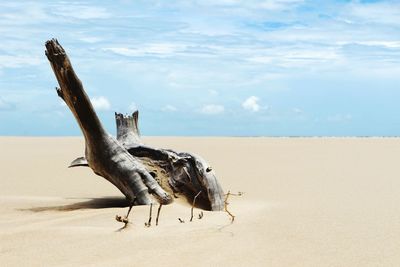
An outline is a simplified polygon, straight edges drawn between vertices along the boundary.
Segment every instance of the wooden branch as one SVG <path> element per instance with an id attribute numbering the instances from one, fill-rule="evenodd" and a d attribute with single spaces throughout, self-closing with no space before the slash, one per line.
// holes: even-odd
<path id="1" fill-rule="evenodd" d="M 191 209 L 191 215 L 190 222 L 192 222 L 193 218 L 193 211 L 196 201 L 197 197 L 201 194 L 202 191 L 199 191 L 195 196 L 193 200 L 192 206 Z"/>
<path id="2" fill-rule="evenodd" d="M 50 63 L 59 84 L 61 88 L 56 88 L 58 94 L 68 106 L 75 117 L 87 141 L 100 139 L 105 132 L 97 116 L 89 99 L 84 90 L 81 82 L 75 73 L 73 69 L 70 61 L 64 50 L 57 40 L 54 39 L 46 42 L 46 55 Z"/>
<path id="3" fill-rule="evenodd" d="M 145 223 L 146 228 L 147 227 L 150 227 L 151 226 L 152 216 L 152 211 L 153 203 L 150 204 L 149 219 L 147 223 Z"/>
<path id="4" fill-rule="evenodd" d="M 242 196 L 243 194 L 243 192 L 239 192 L 236 194 L 230 192 L 230 190 L 229 190 L 225 197 L 224 204 L 224 208 L 225 212 L 229 215 L 231 219 L 231 223 L 233 223 L 235 219 L 235 217 L 228 209 L 229 201 L 228 203 L 229 196 Z"/>
<path id="5" fill-rule="evenodd" d="M 139 113 L 140 112 L 136 111 L 131 115 L 133 116 L 123 116 L 125 115 L 119 113 L 115 113 L 115 117 L 117 129 L 117 140 L 124 146 L 129 146 L 133 144 L 139 145 L 142 144 L 140 140 L 140 134 L 138 126 L 138 119 Z"/>
<path id="6" fill-rule="evenodd" d="M 90 168 L 97 174 L 103 177 L 115 185 L 132 203 L 141 204 L 150 204 L 152 201 L 149 192 L 155 196 L 161 203 L 170 203 L 172 199 L 159 185 L 142 164 L 131 155 L 127 151 L 118 141 L 106 133 L 94 110 L 89 98 L 86 94 L 81 82 L 78 78 L 73 69 L 70 61 L 62 46 L 54 39 L 46 42 L 46 55 L 48 59 L 60 86 L 57 93 L 65 102 L 75 117 L 82 131 L 85 138 L 85 157 Z"/>
<path id="7" fill-rule="evenodd" d="M 124 128 L 117 125 L 117 136 L 121 137 L 118 141 L 123 144 L 130 154 L 139 160 L 156 179 L 163 188 L 170 193 L 178 192 L 183 193 L 190 201 L 199 191 L 206 192 L 200 195 L 199 200 L 209 209 L 215 211 L 221 211 L 224 207 L 224 193 L 212 169 L 206 161 L 198 155 L 182 152 L 178 153 L 170 149 L 162 149 L 150 147 L 140 143 L 136 143 L 135 140 L 139 139 L 139 135 L 135 135 L 135 138 L 122 138 L 124 134 L 118 134 L 119 129 L 125 133 L 129 131 Z M 122 120 L 129 121 L 135 121 L 135 123 L 125 123 L 123 127 L 133 127 L 129 132 L 133 134 L 139 132 L 137 127 L 138 123 L 138 112 L 134 112 L 131 117 L 116 113 L 116 118 L 118 118 L 117 124 Z"/>
<path id="8" fill-rule="evenodd" d="M 156 224 L 156 226 L 158 226 L 159 219 L 161 208 L 162 208 L 162 204 L 160 202 L 159 207 L 157 211 Z"/>
<path id="9" fill-rule="evenodd" d="M 70 167 L 83 166 L 88 166 L 98 175 L 102 176 L 116 186 L 129 200 L 133 204 L 152 204 L 152 195 L 162 204 L 169 204 L 172 200 L 171 196 L 179 192 L 186 196 L 189 201 L 197 201 L 210 210 L 219 211 L 224 209 L 224 193 L 212 169 L 204 159 L 197 155 L 189 153 L 176 152 L 168 149 L 158 149 L 147 146 L 142 143 L 138 126 L 138 112 L 134 112 L 131 116 L 115 113 L 117 129 L 117 140 L 108 134 L 104 129 L 94 110 L 89 98 L 86 94 L 82 84 L 73 69 L 70 61 L 62 46 L 54 39 L 46 42 L 46 54 L 60 87 L 56 92 L 65 102 L 75 117 L 81 129 L 85 139 L 85 157 L 78 158 L 71 163 Z M 199 192 L 204 193 L 196 196 Z"/>
<path id="10" fill-rule="evenodd" d="M 132 205 L 130 205 L 126 216 L 124 216 L 116 215 L 115 220 L 116 218 L 116 221 L 124 223 L 124 226 L 117 231 L 120 231 L 124 229 L 128 226 L 129 222 L 129 215 L 131 211 L 132 207 Z"/>

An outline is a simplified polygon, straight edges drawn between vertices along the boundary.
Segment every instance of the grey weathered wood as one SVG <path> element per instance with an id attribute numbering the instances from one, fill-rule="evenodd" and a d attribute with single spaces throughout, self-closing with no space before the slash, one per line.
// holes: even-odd
<path id="1" fill-rule="evenodd" d="M 138 126 L 138 112 L 136 111 L 130 116 L 126 116 L 116 113 L 117 131 L 118 141 L 123 144 L 128 151 L 145 165 L 151 174 L 158 180 L 162 187 L 167 191 L 169 186 L 173 192 L 179 192 L 188 197 L 190 201 L 201 191 L 198 200 L 207 206 L 210 210 L 223 210 L 224 205 L 223 201 L 224 195 L 223 191 L 211 167 L 204 159 L 197 155 L 190 153 L 178 152 L 168 149 L 163 149 L 155 148 L 144 145 L 140 138 Z M 133 136 L 128 139 L 123 136 L 120 132 L 124 133 L 128 132 Z M 128 121 L 132 123 L 121 123 L 121 121 Z"/>
<path id="2" fill-rule="evenodd" d="M 129 144 L 141 144 L 140 138 L 140 134 L 138 126 L 138 119 L 139 113 L 140 112 L 136 111 L 131 115 L 133 116 L 124 116 L 123 114 L 115 113 L 116 124 L 117 128 L 117 139 L 122 145 Z"/>
<path id="3" fill-rule="evenodd" d="M 69 168 L 73 167 L 84 166 L 89 167 L 88 163 L 85 157 L 80 157 L 78 158 L 77 158 L 71 162 L 70 166 L 68 166 Z"/>
<path id="4" fill-rule="evenodd" d="M 60 86 L 57 90 L 58 95 L 63 99 L 75 117 L 83 133 L 85 140 L 85 157 L 90 168 L 97 174 L 105 178 L 117 187 L 132 203 L 143 204 L 148 204 L 152 203 L 151 193 L 162 203 L 169 203 L 172 199 L 170 195 L 164 191 L 156 181 L 149 173 L 140 161 L 136 159 L 114 138 L 111 135 L 107 134 L 98 118 L 88 97 L 85 92 L 81 82 L 76 75 L 73 69 L 70 61 L 64 50 L 57 40 L 54 39 L 46 42 L 46 55 L 51 65 Z"/>
<path id="5" fill-rule="evenodd" d="M 60 86 L 57 90 L 58 95 L 63 99 L 75 117 L 83 133 L 85 140 L 85 157 L 78 158 L 71 163 L 70 167 L 83 166 L 88 166 L 97 174 L 105 178 L 113 184 L 134 204 L 152 204 L 151 194 L 155 196 L 161 204 L 166 204 L 172 201 L 171 194 L 178 192 L 188 197 L 190 201 L 201 191 L 198 199 L 211 210 L 222 210 L 224 206 L 223 198 L 224 193 L 211 168 L 206 161 L 199 156 L 188 153 L 180 153 L 167 149 L 158 149 L 144 145 L 140 138 L 138 123 L 138 111 L 134 112 L 131 116 L 115 113 L 117 128 L 117 140 L 105 132 L 84 90 L 81 82 L 76 75 L 68 57 L 59 43 L 54 39 L 46 42 L 46 53 Z"/>

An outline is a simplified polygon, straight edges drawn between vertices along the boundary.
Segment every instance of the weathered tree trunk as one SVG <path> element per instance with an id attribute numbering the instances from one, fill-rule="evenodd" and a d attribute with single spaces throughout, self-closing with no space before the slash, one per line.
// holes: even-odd
<path id="1" fill-rule="evenodd" d="M 202 158 L 188 153 L 178 153 L 171 150 L 157 149 L 143 145 L 140 139 L 138 125 L 138 112 L 126 117 L 121 114 L 116 114 L 117 132 L 117 140 L 108 134 L 102 126 L 80 81 L 74 71 L 67 55 L 57 40 L 54 39 L 46 42 L 46 55 L 49 60 L 56 77 L 60 86 L 57 90 L 58 95 L 63 99 L 75 117 L 83 133 L 85 140 L 85 158 L 81 157 L 72 162 L 71 166 L 88 166 L 97 174 L 105 178 L 113 184 L 134 204 L 148 204 L 152 203 L 151 195 L 155 196 L 160 203 L 166 204 L 172 202 L 171 193 L 180 191 L 190 199 L 199 192 L 203 192 L 199 195 L 211 210 L 223 210 L 223 191 L 211 169 Z"/>
<path id="2" fill-rule="evenodd" d="M 143 144 L 140 140 L 138 125 L 138 110 L 130 116 L 126 116 L 117 113 L 115 114 L 116 120 L 118 141 L 134 156 L 144 164 L 152 175 L 167 192 L 170 187 L 173 192 L 181 192 L 191 200 L 197 193 L 202 192 L 198 198 L 199 202 L 205 204 L 208 209 L 215 210 L 222 210 L 224 205 L 223 197 L 224 193 L 216 178 L 212 168 L 200 156 L 188 153 L 179 153 L 172 150 L 152 148 Z M 124 135 L 120 133 L 129 133 Z"/>
<path id="3" fill-rule="evenodd" d="M 122 145 L 133 144 L 137 144 L 137 145 L 141 144 L 140 138 L 140 134 L 138 126 L 138 115 L 139 115 L 138 111 L 137 111 L 132 114 L 132 116 L 126 117 L 125 117 L 121 114 L 115 113 L 116 122 L 117 130 L 117 139 Z"/>
<path id="4" fill-rule="evenodd" d="M 149 192 L 156 196 L 161 203 L 169 203 L 172 199 L 170 195 L 164 191 L 149 173 L 143 165 L 131 155 L 127 151 L 116 139 L 106 133 L 99 120 L 95 112 L 89 99 L 84 90 L 81 82 L 76 75 L 73 69 L 69 59 L 61 45 L 55 40 L 46 41 L 46 55 L 51 65 L 60 86 L 57 90 L 58 95 L 63 99 L 75 117 L 83 133 L 85 140 L 85 156 L 89 166 L 95 173 L 103 177 L 115 185 L 132 203 L 143 204 L 150 204 L 152 201 Z"/>

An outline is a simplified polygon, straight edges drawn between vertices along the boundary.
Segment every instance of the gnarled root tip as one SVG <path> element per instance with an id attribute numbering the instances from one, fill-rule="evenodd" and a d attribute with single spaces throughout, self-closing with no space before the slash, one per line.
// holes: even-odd
<path id="1" fill-rule="evenodd" d="M 155 194 L 154 195 L 160 204 L 164 205 L 169 204 L 173 202 L 173 198 L 168 194 L 164 192 L 157 192 L 159 193 Z"/>

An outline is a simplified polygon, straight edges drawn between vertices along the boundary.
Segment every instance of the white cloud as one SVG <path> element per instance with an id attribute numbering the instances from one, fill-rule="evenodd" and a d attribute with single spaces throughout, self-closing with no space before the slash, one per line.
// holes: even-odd
<path id="1" fill-rule="evenodd" d="M 143 44 L 139 47 L 114 47 L 104 48 L 103 51 L 109 51 L 119 55 L 131 57 L 146 56 L 151 55 L 161 57 L 170 56 L 186 49 L 186 45 L 171 43 L 154 43 L 152 44 Z"/>
<path id="2" fill-rule="evenodd" d="M 215 96 L 219 95 L 217 94 L 219 93 L 215 90 L 211 89 L 208 91 L 210 95 Z"/>
<path id="3" fill-rule="evenodd" d="M 78 39 L 84 42 L 92 44 L 95 43 L 102 41 L 102 38 L 98 37 L 90 36 L 83 36 Z"/>
<path id="4" fill-rule="evenodd" d="M 0 55 L 0 68 L 19 68 L 23 67 L 39 65 L 41 63 L 40 58 L 36 56 L 24 55 Z"/>
<path id="5" fill-rule="evenodd" d="M 259 8 L 271 10 L 284 10 L 291 9 L 296 6 L 304 2 L 303 0 L 275 0 L 271 1 L 261 1 L 258 5 Z"/>
<path id="6" fill-rule="evenodd" d="M 224 106 L 220 105 L 208 104 L 210 105 L 204 105 L 200 111 L 200 112 L 204 114 L 211 115 L 219 114 L 223 113 L 225 109 Z"/>
<path id="7" fill-rule="evenodd" d="M 300 115 L 298 114 L 303 114 L 303 110 L 299 108 L 293 108 L 292 111 L 294 113 Z"/>
<path id="8" fill-rule="evenodd" d="M 258 0 L 254 1 L 250 0 L 217 0 L 219 1 L 212 0 L 190 0 L 192 1 L 184 0 L 178 1 L 163 1 L 171 5 L 170 2 L 172 2 L 172 5 L 182 7 L 199 6 L 216 9 L 221 8 L 229 8 L 229 10 L 233 9 L 244 10 L 248 9 L 253 10 L 265 9 L 273 11 L 286 10 L 291 9 L 304 2 L 304 0 Z"/>
<path id="9" fill-rule="evenodd" d="M 177 108 L 175 106 L 171 105 L 167 105 L 163 107 L 162 110 L 163 111 L 169 112 L 173 112 L 177 111 Z"/>
<path id="10" fill-rule="evenodd" d="M 352 115 L 350 114 L 335 114 L 335 115 L 328 117 L 328 121 L 333 122 L 344 122 L 352 120 Z"/>
<path id="11" fill-rule="evenodd" d="M 16 107 L 13 104 L 6 101 L 1 98 L 0 99 L 0 111 L 5 111 L 14 109 Z"/>
<path id="12" fill-rule="evenodd" d="M 97 110 L 109 110 L 111 107 L 111 105 L 108 99 L 103 96 L 99 96 L 101 97 L 95 97 L 91 99 L 91 100 L 93 107 Z"/>
<path id="13" fill-rule="evenodd" d="M 78 4 L 72 4 L 74 3 L 62 6 L 58 6 L 53 12 L 55 15 L 64 17 L 84 20 L 91 19 L 105 19 L 111 17 L 111 15 L 107 10 L 106 8 L 100 7 L 90 6 Z"/>
<path id="14" fill-rule="evenodd" d="M 242 104 L 242 107 L 246 110 L 254 112 L 258 112 L 260 109 L 261 108 L 259 104 L 258 105 L 259 98 L 255 96 L 251 96 L 245 100 Z"/>
<path id="15" fill-rule="evenodd" d="M 51 17 L 46 13 L 45 8 L 41 3 L 16 1 L 10 5 L 2 2 L 0 7 L 1 13 L 0 19 L 5 19 L 1 22 L 11 25 L 17 25 L 30 24 L 34 21 L 35 23 L 40 22 L 48 21 Z"/>
<path id="16" fill-rule="evenodd" d="M 400 48 L 400 41 L 395 41 L 377 40 L 372 40 L 368 41 L 364 41 L 346 42 L 337 42 L 337 44 L 342 46 L 346 45 L 350 45 L 355 44 L 369 46 L 379 46 L 385 48 L 393 49 L 394 48 Z"/>
<path id="17" fill-rule="evenodd" d="M 0 45 L 0 69 L 3 87 L 0 94 L 20 110 L 23 106 L 20 100 L 14 100 L 7 95 L 7 90 L 14 91 L 29 99 L 26 87 L 52 87 L 56 82 L 43 52 L 43 43 L 51 32 L 61 34 L 60 40 L 70 55 L 74 65 L 83 71 L 80 75 L 87 76 L 87 70 L 93 70 L 93 78 L 104 79 L 104 73 L 114 73 L 113 82 L 124 94 L 129 95 L 132 87 L 146 88 L 159 94 L 154 103 L 159 111 L 183 111 L 177 103 L 190 98 L 194 99 L 197 113 L 229 115 L 230 109 L 228 103 L 243 95 L 236 104 L 236 108 L 261 118 L 275 116 L 275 110 L 269 111 L 265 105 L 267 90 L 281 91 L 295 90 L 301 96 L 305 86 L 324 95 L 338 97 L 343 90 L 325 90 L 320 88 L 329 87 L 336 80 L 345 80 L 350 92 L 358 84 L 368 90 L 379 88 L 379 82 L 384 82 L 383 90 L 391 90 L 398 82 L 400 75 L 399 2 L 390 0 L 386 4 L 370 3 L 361 0 L 316 2 L 304 1 L 304 8 L 296 8 L 303 1 L 291 0 L 191 0 L 163 1 L 155 0 L 131 2 L 103 3 L 68 1 L 63 0 L 54 2 L 43 1 L 0 1 L 0 32 L 4 38 Z M 328 103 L 327 107 L 310 107 L 302 100 L 296 101 L 296 105 L 306 105 L 307 112 L 302 113 L 292 107 L 289 99 L 284 99 L 281 106 L 272 99 L 271 106 L 283 109 L 288 118 L 309 118 L 310 114 L 327 114 L 320 120 L 341 121 L 351 119 L 351 115 L 328 113 L 334 103 Z M 112 99 L 112 108 L 123 107 L 136 110 L 137 106 L 123 100 Z M 109 109 L 111 105 L 107 99 L 93 104 L 101 109 Z M 163 101 L 167 94 L 176 94 L 177 102 L 171 102 L 175 107 Z M 0 100 L 0 109 L 10 108 L 10 104 Z M 172 10 L 181 16 L 171 16 L 162 10 Z M 263 89 L 259 93 L 246 91 L 250 88 Z M 198 19 L 203 12 L 208 14 L 207 20 Z M 28 73 L 35 74 L 37 78 L 23 78 Z M 227 104 L 220 102 L 222 97 L 228 100 Z M 97 96 L 108 95 L 99 90 Z M 172 9 L 162 7 L 173 4 Z M 204 105 L 209 103 L 226 105 Z"/>
<path id="18" fill-rule="evenodd" d="M 348 9 L 344 14 L 350 21 L 354 21 L 366 23 L 373 23 L 393 25 L 399 25 L 400 8 L 400 4 L 397 2 L 381 2 L 365 4 L 355 2 L 348 5 Z"/>

